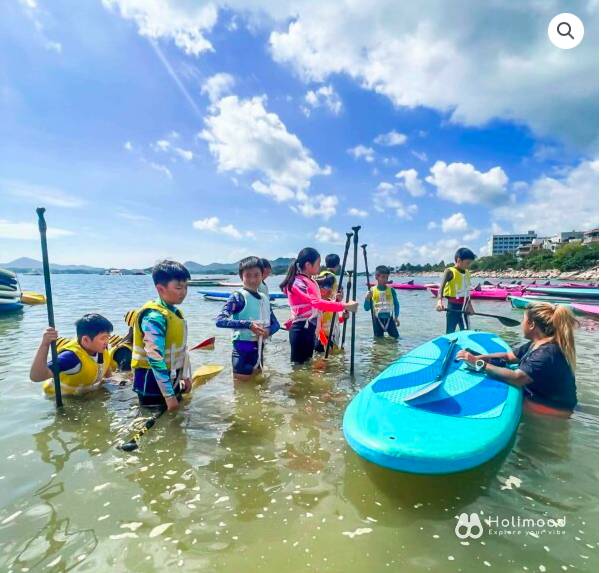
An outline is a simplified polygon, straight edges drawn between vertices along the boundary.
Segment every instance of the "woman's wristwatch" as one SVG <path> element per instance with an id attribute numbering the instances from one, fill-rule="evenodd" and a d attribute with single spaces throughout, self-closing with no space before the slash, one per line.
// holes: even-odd
<path id="1" fill-rule="evenodd" d="M 485 370 L 486 366 L 486 361 L 482 359 L 478 359 L 475 363 L 474 366 L 476 371 L 479 372 Z"/>

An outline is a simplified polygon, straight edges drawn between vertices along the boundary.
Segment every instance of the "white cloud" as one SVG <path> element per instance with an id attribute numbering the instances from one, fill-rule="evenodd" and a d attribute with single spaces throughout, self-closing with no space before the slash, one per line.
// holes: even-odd
<path id="1" fill-rule="evenodd" d="M 23 8 L 25 14 L 33 24 L 37 34 L 42 43 L 43 47 L 48 51 L 54 52 L 58 54 L 62 54 L 62 44 L 57 41 L 49 39 L 46 33 L 46 26 L 44 22 L 47 19 L 48 15 L 46 11 L 41 9 L 40 8 L 36 0 L 19 0 L 19 2 Z"/>
<path id="2" fill-rule="evenodd" d="M 448 217 L 441 220 L 441 226 L 442 230 L 446 233 L 451 232 L 455 232 L 464 231 L 468 229 L 468 223 L 463 213 L 457 212 Z"/>
<path id="3" fill-rule="evenodd" d="M 417 205 L 413 204 L 409 205 L 405 205 L 397 196 L 398 191 L 393 185 L 387 182 L 381 182 L 377 188 L 373 195 L 373 202 L 375 210 L 379 212 L 385 212 L 394 211 L 397 217 L 407 220 L 411 220 L 413 216 L 418 210 Z"/>
<path id="4" fill-rule="evenodd" d="M 132 151 L 133 149 L 133 145 L 130 141 L 126 141 L 123 146 L 126 151 Z"/>
<path id="5" fill-rule="evenodd" d="M 155 152 L 159 153 L 160 152 L 169 153 L 172 158 L 178 157 L 187 161 L 191 161 L 194 157 L 194 153 L 190 150 L 188 150 L 173 144 L 169 139 L 159 139 L 152 146 Z M 179 139 L 177 132 L 171 132 L 169 136 L 173 141 Z"/>
<path id="6" fill-rule="evenodd" d="M 373 162 L 375 158 L 375 153 L 373 148 L 365 146 L 361 144 L 351 148 L 346 151 L 356 159 L 363 159 L 369 163 Z"/>
<path id="7" fill-rule="evenodd" d="M 78 197 L 69 194 L 59 189 L 51 187 L 18 181 L 2 180 L 0 183 L 0 190 L 8 192 L 8 194 L 31 203 L 49 205 L 67 208 L 75 208 L 84 206 L 86 202 Z"/>
<path id="8" fill-rule="evenodd" d="M 497 166 L 486 172 L 480 172 L 470 163 L 455 163 L 447 164 L 442 161 L 437 161 L 430 169 L 431 175 L 426 177 L 426 181 L 437 188 L 437 195 L 441 198 L 460 204 L 468 203 L 473 204 L 499 204 L 507 199 L 506 187 L 509 179 L 502 168 Z"/>
<path id="9" fill-rule="evenodd" d="M 245 232 L 239 231 L 233 224 L 221 225 L 219 218 L 215 216 L 202 219 L 193 222 L 193 227 L 200 231 L 206 231 L 225 235 L 235 239 L 241 239 L 244 237 L 251 238 L 255 238 L 254 233 L 249 231 Z"/>
<path id="10" fill-rule="evenodd" d="M 378 135 L 374 140 L 374 143 L 384 146 L 396 146 L 403 145 L 407 140 L 407 136 L 394 130 L 390 131 L 390 132 Z"/>
<path id="11" fill-rule="evenodd" d="M 425 195 L 426 191 L 423 185 L 423 183 L 415 169 L 409 169 L 407 170 L 402 170 L 396 173 L 395 177 L 401 180 L 403 186 L 411 196 L 418 197 Z"/>
<path id="12" fill-rule="evenodd" d="M 356 217 L 364 218 L 368 216 L 368 211 L 353 207 L 348 209 L 347 214 L 351 216 Z"/>
<path id="13" fill-rule="evenodd" d="M 201 92 L 207 95 L 211 103 L 215 103 L 225 95 L 230 94 L 235 84 L 235 78 L 231 75 L 227 73 L 217 73 L 206 80 L 201 89 Z"/>
<path id="14" fill-rule="evenodd" d="M 540 234 L 546 235 L 574 229 L 583 230 L 598 226 L 599 198 L 599 162 L 585 160 L 557 177 L 541 176 L 532 183 L 529 190 L 521 194 L 522 200 L 515 205 L 500 207 L 493 211 L 494 219 L 505 221 L 516 231 L 534 229 Z M 497 230 L 499 226 L 495 223 Z"/>
<path id="15" fill-rule="evenodd" d="M 178 156 L 187 161 L 191 161 L 194 157 L 194 155 L 192 151 L 188 150 L 178 147 L 174 147 L 174 151 Z"/>
<path id="16" fill-rule="evenodd" d="M 309 90 L 305 95 L 304 101 L 306 105 L 301 108 L 306 115 L 309 116 L 312 110 L 321 107 L 326 107 L 329 111 L 335 115 L 339 115 L 342 110 L 342 102 L 339 96 L 334 89 L 332 85 L 326 85 L 314 90 Z"/>
<path id="17" fill-rule="evenodd" d="M 411 154 L 418 159 L 423 162 L 426 162 L 428 159 L 428 155 L 424 152 L 420 152 L 413 150 L 412 149 Z"/>
<path id="18" fill-rule="evenodd" d="M 255 192 L 270 196 L 280 202 L 293 202 L 296 210 L 306 216 L 321 216 L 326 219 L 335 214 L 338 198 L 333 195 L 310 196 L 308 192 L 313 176 L 330 174 L 331 170 L 328 166 L 322 168 L 312 157 L 309 151 L 295 135 L 289 132 L 277 114 L 268 112 L 265 107 L 266 97 L 254 97 L 250 99 L 239 99 L 235 94 L 223 98 L 214 104 L 210 114 L 204 118 L 205 127 L 198 137 L 208 142 L 209 149 L 217 161 L 218 170 L 222 172 L 249 173 L 258 174 L 261 178 L 254 181 L 250 186 Z"/>
<path id="19" fill-rule="evenodd" d="M 314 237 L 316 241 L 324 243 L 338 244 L 342 244 L 342 238 L 340 234 L 329 227 L 321 226 L 317 231 Z"/>
<path id="20" fill-rule="evenodd" d="M 170 180 L 173 179 L 173 175 L 169 168 L 162 164 L 157 163 L 152 161 L 149 161 L 143 158 L 142 161 L 148 165 L 153 169 L 161 173 Z"/>
<path id="21" fill-rule="evenodd" d="M 470 242 L 476 240 L 481 235 L 481 231 L 477 229 L 474 229 L 463 236 L 463 241 L 468 242 Z"/>
<path id="22" fill-rule="evenodd" d="M 437 223 L 434 221 L 430 221 L 427 225 L 427 229 L 429 230 L 433 230 L 437 228 L 438 228 L 438 223 Z"/>
<path id="23" fill-rule="evenodd" d="M 27 222 L 12 222 L 4 219 L 0 219 L 0 238 L 6 239 L 25 240 L 38 240 L 40 239 L 38 224 Z M 57 238 L 74 235 L 72 231 L 54 227 L 48 227 L 46 235 L 49 238 Z"/>
<path id="24" fill-rule="evenodd" d="M 453 260 L 454 253 L 460 245 L 459 240 L 446 238 L 434 242 L 419 244 L 408 242 L 404 243 L 397 252 L 397 256 L 401 262 L 418 263 L 422 264 L 429 263 L 437 263 L 442 260 L 449 262 Z"/>
<path id="25" fill-rule="evenodd" d="M 384 95 L 396 105 L 413 108 L 424 105 L 450 115 L 451 121 L 469 125 L 482 125 L 497 117 L 528 124 L 536 133 L 548 134 L 589 145 L 597 138 L 595 121 L 580 121 L 582 117 L 596 118 L 598 84 L 590 79 L 597 76 L 597 42 L 582 43 L 577 58 L 566 58 L 549 44 L 545 29 L 550 16 L 549 3 L 538 0 L 527 0 L 517 3 L 489 3 L 429 1 L 425 3 L 404 4 L 400 10 L 398 0 L 346 3 L 343 11 L 336 0 L 323 0 L 317 3 L 302 0 L 291 4 L 286 27 L 273 32 L 270 39 L 272 55 L 276 61 L 289 64 L 307 81 L 326 81 L 332 75 L 346 74 L 363 87 Z M 597 3 L 583 0 L 575 3 L 574 10 L 584 21 L 590 38 L 598 36 Z M 278 2 L 278 8 L 267 9 L 277 16 L 283 9 Z M 261 2 L 263 8 L 273 2 Z"/>
<path id="26" fill-rule="evenodd" d="M 211 44 L 204 35 L 211 31 L 217 21 L 218 9 L 214 3 L 186 2 L 163 0 L 102 0 L 103 5 L 109 9 L 118 11 L 122 17 L 133 21 L 137 24 L 139 33 L 152 39 L 170 39 L 187 54 L 197 56 L 202 53 L 213 49 Z"/>

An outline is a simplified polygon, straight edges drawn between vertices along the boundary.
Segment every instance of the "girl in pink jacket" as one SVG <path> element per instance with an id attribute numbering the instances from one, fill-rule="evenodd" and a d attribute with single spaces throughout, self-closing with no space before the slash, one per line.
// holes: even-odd
<path id="1" fill-rule="evenodd" d="M 353 300 L 346 303 L 321 299 L 319 287 L 312 277 L 319 273 L 321 260 L 317 250 L 308 247 L 301 250 L 296 258 L 291 263 L 284 281 L 280 285 L 281 290 L 287 295 L 292 313 L 291 319 L 285 324 L 288 329 L 291 348 L 291 361 L 296 364 L 301 364 L 307 361 L 312 357 L 315 345 L 315 338 L 321 318 L 321 312 L 340 312 L 345 310 L 356 312 L 358 304 Z"/>

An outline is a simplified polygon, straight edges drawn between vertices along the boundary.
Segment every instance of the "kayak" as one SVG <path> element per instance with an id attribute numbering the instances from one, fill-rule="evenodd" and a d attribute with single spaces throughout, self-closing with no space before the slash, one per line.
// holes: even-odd
<path id="1" fill-rule="evenodd" d="M 21 299 L 22 294 L 20 290 L 10 291 L 8 291 L 0 290 L 0 299 L 8 300 L 12 300 L 13 299 L 17 301 Z"/>
<path id="2" fill-rule="evenodd" d="M 22 310 L 23 304 L 17 299 L 0 299 L 0 314 L 2 314 Z"/>
<path id="3" fill-rule="evenodd" d="M 598 299 L 599 297 L 599 288 L 577 288 L 545 287 L 527 287 L 525 291 L 531 292 L 554 296 L 573 298 Z"/>
<path id="4" fill-rule="evenodd" d="M 525 296 L 523 297 L 510 295 L 508 298 L 513 308 L 519 309 L 523 309 L 527 308 L 529 304 L 540 303 L 560 304 L 562 305 L 569 306 L 573 303 L 571 299 L 561 298 L 562 299 L 555 298 L 533 297 Z"/>
<path id="5" fill-rule="evenodd" d="M 474 299 L 493 300 L 506 300 L 509 295 L 518 296 L 522 294 L 523 290 L 512 290 L 496 288 L 490 288 L 492 289 L 480 290 L 476 290 L 472 289 L 470 293 L 470 298 Z M 437 296 L 439 291 L 439 287 L 430 287 L 430 290 L 433 296 Z"/>
<path id="6" fill-rule="evenodd" d="M 469 349 L 481 353 L 509 351 L 509 346 L 493 332 L 463 331 L 436 338 L 414 349 L 394 362 L 356 395 L 346 409 L 343 420 L 343 433 L 349 445 L 357 454 L 373 463 L 393 470 L 423 474 L 443 474 L 467 470 L 486 462 L 504 449 L 512 439 L 521 417 L 522 394 L 519 389 L 467 369 L 464 362 L 452 360 L 460 349 Z M 437 388 L 409 401 L 405 400 L 431 384 L 439 374 L 452 340 L 456 340 L 446 374 Z"/>
<path id="7" fill-rule="evenodd" d="M 188 282 L 188 286 L 220 286 L 220 282 L 213 279 L 189 279 Z"/>
<path id="8" fill-rule="evenodd" d="M 216 284 L 221 287 L 234 288 L 240 288 L 244 285 L 241 283 L 220 282 Z"/>
<path id="9" fill-rule="evenodd" d="M 599 317 L 599 305 L 593 305 L 576 303 L 572 303 L 571 307 L 574 311 L 579 314 L 589 315 Z"/>
<path id="10" fill-rule="evenodd" d="M 211 297 L 209 300 L 220 299 L 218 300 L 228 299 L 232 292 L 228 291 L 215 291 L 199 290 L 198 292 L 206 298 Z M 286 298 L 286 295 L 282 293 L 269 293 L 270 300 L 281 299 Z"/>

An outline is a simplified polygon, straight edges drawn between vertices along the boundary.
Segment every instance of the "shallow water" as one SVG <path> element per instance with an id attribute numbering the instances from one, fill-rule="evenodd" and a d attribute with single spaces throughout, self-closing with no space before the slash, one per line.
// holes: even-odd
<path id="1" fill-rule="evenodd" d="M 586 320 L 577 335 L 579 411 L 568 421 L 529 415 L 522 419 L 513 447 L 482 467 L 453 476 L 427 477 L 391 472 L 362 461 L 346 445 L 340 428 L 345 406 L 355 393 L 397 356 L 443 331 L 444 316 L 435 312 L 429 292 L 398 292 L 402 310 L 401 341 L 372 341 L 369 314 L 361 311 L 358 321 L 356 378 L 348 376 L 348 357 L 338 356 L 292 371 L 286 333 L 277 333 L 266 353 L 267 379 L 259 384 L 232 385 L 228 334 L 213 327 L 220 303 L 206 302 L 192 287 L 183 308 L 188 319 L 191 344 L 217 334 L 215 352 L 192 352 L 193 367 L 211 361 L 227 365 L 221 374 L 197 390 L 180 413 L 165 416 L 142 438 L 140 451 L 129 455 L 115 448 L 128 434 L 138 411 L 130 385 L 113 384 L 92 397 L 67 401 L 61 414 L 28 378 L 29 364 L 46 323 L 45 307 L 29 307 L 20 315 L 0 318 L 0 571 L 164 571 L 167 567 L 188 571 L 224 572 L 371 571 L 598 571 L 598 325 Z M 99 311 L 114 323 L 116 332 L 125 333 L 123 314 L 154 295 L 150 276 L 53 275 L 56 321 L 62 335 L 73 335 L 73 321 L 85 312 Z M 566 518 L 566 526 L 553 529 L 499 527 L 505 534 L 491 534 L 486 526 L 482 538 L 461 541 L 454 533 L 458 515 L 465 512 L 504 518 Z M 473 327 L 499 332 L 511 345 L 519 341 L 519 330 L 503 327 L 493 320 L 473 318 Z M 505 303 L 481 302 L 479 308 L 521 317 Z M 21 276 L 24 290 L 43 291 L 43 277 Z M 277 317 L 285 321 L 287 309 L 276 310 Z"/>

